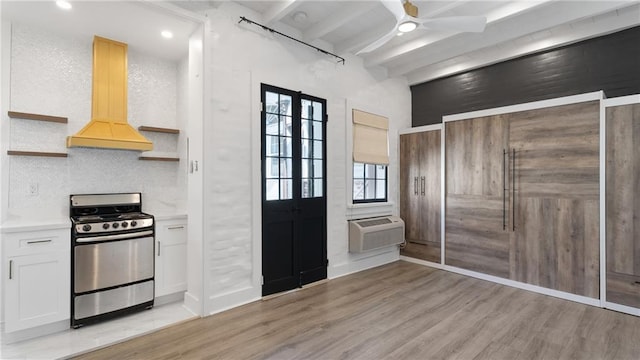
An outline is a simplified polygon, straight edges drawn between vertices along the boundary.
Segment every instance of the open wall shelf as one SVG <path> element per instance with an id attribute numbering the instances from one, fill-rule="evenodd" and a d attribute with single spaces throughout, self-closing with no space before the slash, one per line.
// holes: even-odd
<path id="1" fill-rule="evenodd" d="M 44 157 L 55 157 L 64 158 L 68 157 L 68 153 L 48 152 L 44 152 L 26 151 L 12 150 L 8 150 L 6 155 L 13 156 L 23 156 Z"/>
<path id="2" fill-rule="evenodd" d="M 11 118 L 20 119 L 33 120 L 60 123 L 64 124 L 68 123 L 68 118 L 64 117 L 53 116 L 47 115 L 27 113 L 8 111 L 8 116 Z"/>
<path id="3" fill-rule="evenodd" d="M 138 158 L 139 160 L 152 161 L 156 161 L 175 162 L 179 162 L 180 159 L 176 157 L 164 157 L 146 156 L 142 156 Z"/>
<path id="4" fill-rule="evenodd" d="M 162 133 L 177 134 L 181 133 L 179 129 L 165 128 L 158 127 L 144 126 L 140 126 L 139 125 L 138 130 L 142 131 L 155 132 Z"/>

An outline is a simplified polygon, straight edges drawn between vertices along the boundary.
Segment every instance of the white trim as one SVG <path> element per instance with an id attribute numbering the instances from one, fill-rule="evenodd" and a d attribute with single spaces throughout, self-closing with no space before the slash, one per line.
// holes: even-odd
<path id="1" fill-rule="evenodd" d="M 447 265 L 432 266 L 434 267 L 443 270 L 495 283 L 533 292 L 541 294 L 555 297 L 597 307 L 601 307 L 600 300 L 583 296 L 533 285 L 485 274 L 459 268 Z M 428 266 L 429 262 L 415 261 L 411 262 Z"/>
<path id="2" fill-rule="evenodd" d="M 600 260 L 600 300 L 603 307 L 606 301 L 606 120 L 605 101 L 600 101 L 600 115 L 599 124 L 600 128 L 599 139 L 599 154 L 600 168 L 599 179 L 600 183 L 599 204 L 599 218 Z"/>
<path id="3" fill-rule="evenodd" d="M 442 123 L 437 123 L 439 124 L 435 124 L 422 126 L 399 130 L 399 135 L 402 135 L 415 133 L 419 133 L 427 131 L 441 130 L 443 126 L 442 127 Z"/>
<path id="4" fill-rule="evenodd" d="M 557 98 L 513 105 L 463 113 L 444 116 L 443 118 L 443 122 L 455 121 L 481 117 L 491 116 L 509 113 L 539 109 L 577 103 L 590 101 L 601 100 L 604 98 L 604 92 L 602 91 L 588 93 Z"/>
<path id="5" fill-rule="evenodd" d="M 608 302 L 604 302 L 604 308 L 632 315 L 639 316 L 640 316 L 640 309 L 624 305 L 617 304 Z"/>
<path id="6" fill-rule="evenodd" d="M 261 286 L 255 287 L 251 286 L 234 292 L 211 296 L 208 299 L 208 309 L 210 309 L 207 315 L 211 315 L 235 308 L 261 299 Z"/>
<path id="7" fill-rule="evenodd" d="M 421 265 L 444 270 L 444 266 L 440 263 L 436 263 L 424 260 L 401 255 L 400 260 L 404 261 Z"/>
<path id="8" fill-rule="evenodd" d="M 365 253 L 363 254 L 350 254 L 348 262 L 336 265 L 330 265 L 328 269 L 328 279 L 333 279 L 359 272 L 391 263 L 399 260 L 399 251 L 396 246 L 392 251 L 386 250 L 383 252 L 370 255 Z"/>
<path id="9" fill-rule="evenodd" d="M 353 113 L 353 109 L 359 110 L 387 118 L 391 124 L 391 118 L 384 108 L 377 108 L 349 99 L 345 99 L 345 155 L 346 203 L 348 210 L 351 206 L 358 205 L 353 203 Z M 389 149 L 389 164 L 387 164 L 387 203 L 371 203 L 374 204 L 393 204 L 392 200 L 395 196 L 391 196 L 390 181 L 392 167 L 392 163 L 396 162 L 398 158 L 391 158 L 391 144 L 392 146 L 391 136 L 399 137 L 391 131 L 392 126 L 388 126 L 391 128 L 387 130 L 387 138 Z M 399 141 L 395 141 L 397 150 L 399 148 Z M 395 175 L 399 180 L 399 171 Z"/>
<path id="10" fill-rule="evenodd" d="M 446 176 L 445 172 L 446 168 L 446 156 L 445 135 L 446 127 L 443 122 L 443 125 L 441 131 L 441 264 L 444 265 L 445 263 L 445 240 L 446 236 L 445 232 L 446 216 Z"/>
<path id="11" fill-rule="evenodd" d="M 603 102 L 604 107 L 608 107 L 626 105 L 640 103 L 640 94 L 636 95 L 632 95 L 613 98 L 608 99 L 604 99 Z"/>

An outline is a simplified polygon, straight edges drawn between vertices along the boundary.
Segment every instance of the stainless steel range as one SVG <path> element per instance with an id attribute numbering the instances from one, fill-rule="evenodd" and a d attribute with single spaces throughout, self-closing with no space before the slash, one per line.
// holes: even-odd
<path id="1" fill-rule="evenodd" d="M 154 303 L 154 243 L 155 229 L 153 216 L 142 212 L 141 193 L 112 194 L 70 195 L 70 204 L 72 252 L 71 326 L 75 328 L 133 311 L 151 308 Z"/>

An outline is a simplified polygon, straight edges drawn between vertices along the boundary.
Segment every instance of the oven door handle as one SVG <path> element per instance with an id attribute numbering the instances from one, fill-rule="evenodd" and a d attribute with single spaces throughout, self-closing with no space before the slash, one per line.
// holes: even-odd
<path id="1" fill-rule="evenodd" d="M 153 234 L 153 230 L 147 230 L 149 231 L 144 231 L 131 233 L 117 234 L 98 236 L 92 236 L 88 237 L 76 238 L 75 241 L 79 243 L 89 242 L 93 242 L 106 241 L 123 239 L 130 238 L 134 238 L 151 235 Z"/>

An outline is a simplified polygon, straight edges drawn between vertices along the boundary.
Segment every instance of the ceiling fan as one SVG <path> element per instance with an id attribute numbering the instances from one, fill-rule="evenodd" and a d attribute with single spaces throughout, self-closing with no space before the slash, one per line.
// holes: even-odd
<path id="1" fill-rule="evenodd" d="M 418 18 L 418 8 L 408 0 L 382 0 L 383 5 L 395 16 L 397 22 L 395 27 L 388 33 L 359 51 L 356 55 L 373 51 L 386 43 L 399 33 L 409 32 L 418 29 L 450 30 L 464 32 L 483 32 L 486 25 L 486 17 L 482 16 L 462 16 L 431 18 Z"/>

